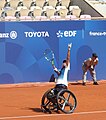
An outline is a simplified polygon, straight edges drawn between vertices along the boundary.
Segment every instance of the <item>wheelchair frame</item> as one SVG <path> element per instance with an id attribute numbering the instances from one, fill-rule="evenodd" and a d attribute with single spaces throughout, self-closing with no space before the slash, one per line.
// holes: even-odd
<path id="1" fill-rule="evenodd" d="M 52 88 L 52 89 L 46 91 L 43 96 L 41 102 L 41 108 L 43 112 L 47 112 L 52 113 L 52 111 L 59 111 L 59 110 L 67 114 L 72 113 L 73 113 L 77 105 L 77 100 L 75 96 L 70 90 L 66 89 L 62 89 L 60 90 L 56 88 Z"/>

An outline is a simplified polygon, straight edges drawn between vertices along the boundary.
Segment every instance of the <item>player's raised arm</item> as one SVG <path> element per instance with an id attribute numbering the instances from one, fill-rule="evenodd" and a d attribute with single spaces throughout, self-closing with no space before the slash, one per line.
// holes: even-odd
<path id="1" fill-rule="evenodd" d="M 72 46 L 72 42 L 71 44 L 68 44 L 68 49 L 66 61 L 67 67 L 70 62 L 70 51 Z"/>

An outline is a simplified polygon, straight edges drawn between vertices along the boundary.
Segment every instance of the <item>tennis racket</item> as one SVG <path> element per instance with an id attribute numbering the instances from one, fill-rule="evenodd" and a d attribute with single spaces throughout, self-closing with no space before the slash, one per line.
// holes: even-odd
<path id="1" fill-rule="evenodd" d="M 52 50 L 50 49 L 46 49 L 44 52 L 44 56 L 47 61 L 49 61 L 53 66 L 54 62 L 54 54 Z"/>

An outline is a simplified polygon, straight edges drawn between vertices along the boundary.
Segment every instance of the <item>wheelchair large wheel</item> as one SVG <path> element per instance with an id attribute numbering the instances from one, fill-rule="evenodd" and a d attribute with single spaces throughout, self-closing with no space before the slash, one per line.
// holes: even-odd
<path id="1" fill-rule="evenodd" d="M 43 111 L 44 109 L 46 113 L 47 112 L 52 113 L 50 112 L 56 108 L 56 106 L 54 105 L 56 101 L 56 95 L 55 97 L 54 93 L 50 92 L 54 89 L 49 89 L 51 90 L 46 91 L 42 98 L 41 103 L 41 108 Z"/>
<path id="2" fill-rule="evenodd" d="M 57 105 L 59 109 L 63 112 L 68 114 L 69 113 L 73 113 L 73 112 L 75 109 L 77 105 L 77 101 L 75 95 L 70 91 L 66 89 L 65 90 L 61 90 L 57 95 Z"/>

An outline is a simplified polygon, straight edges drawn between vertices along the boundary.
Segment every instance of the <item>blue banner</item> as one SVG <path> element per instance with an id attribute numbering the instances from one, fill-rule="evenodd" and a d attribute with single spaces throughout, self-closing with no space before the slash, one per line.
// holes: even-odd
<path id="1" fill-rule="evenodd" d="M 96 68 L 97 74 L 97 79 L 106 79 L 105 71 L 106 65 L 106 55 L 105 53 L 106 49 L 105 44 L 106 46 L 106 21 L 95 21 L 91 20 L 93 21 L 52 21 L 24 22 L 0 22 L 0 76 L 0 84 L 9 83 L 13 83 L 34 82 L 42 82 L 49 81 L 50 77 L 54 72 L 50 63 L 44 58 L 44 54 L 43 53 L 45 49 L 49 48 L 54 51 L 55 57 L 55 64 L 57 68 L 61 68 L 62 64 L 62 62 L 66 57 L 67 51 L 67 47 L 68 43 L 72 43 L 73 44 L 71 52 L 71 67 L 69 75 L 69 80 L 73 81 L 74 80 L 78 80 L 82 79 L 82 64 L 84 60 L 90 57 L 91 57 L 92 52 L 96 52 L 98 55 L 99 59 L 99 63 Z M 89 75 L 88 73 L 88 79 L 91 79 Z"/>

